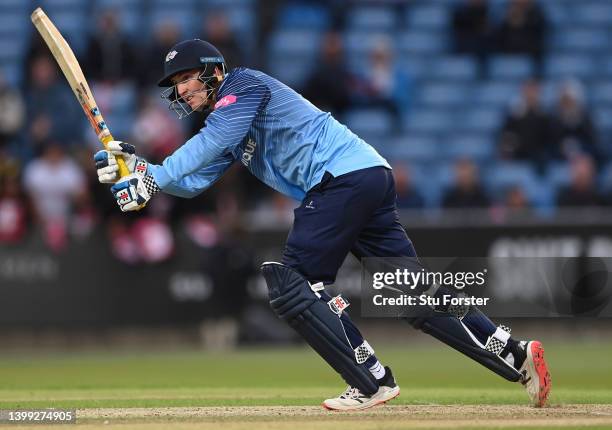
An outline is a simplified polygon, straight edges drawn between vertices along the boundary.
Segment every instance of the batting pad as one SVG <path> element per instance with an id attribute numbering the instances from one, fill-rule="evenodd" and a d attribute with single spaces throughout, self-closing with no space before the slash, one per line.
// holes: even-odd
<path id="1" fill-rule="evenodd" d="M 335 369 L 350 386 L 358 388 L 364 394 L 371 395 L 377 392 L 379 387 L 377 381 L 365 365 L 357 363 L 355 350 L 351 347 L 338 314 L 334 313 L 326 303 L 319 299 L 306 279 L 296 271 L 288 266 L 273 261 L 262 264 L 261 269 L 269 290 L 270 305 L 279 318 L 285 321 L 298 332 L 315 351 L 331 366 Z"/>
<path id="2" fill-rule="evenodd" d="M 490 337 L 484 346 L 465 323 L 454 315 L 432 311 L 431 316 L 423 318 L 407 319 L 414 327 L 419 329 L 469 357 L 506 379 L 513 382 L 518 381 L 521 375 L 516 369 L 499 356 L 510 336 L 509 330 L 502 326 Z M 470 308 L 469 313 L 481 314 L 477 308 Z"/>

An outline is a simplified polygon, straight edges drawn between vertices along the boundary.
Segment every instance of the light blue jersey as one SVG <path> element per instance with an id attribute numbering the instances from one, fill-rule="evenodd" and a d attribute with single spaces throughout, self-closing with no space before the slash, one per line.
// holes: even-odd
<path id="1" fill-rule="evenodd" d="M 274 189 L 298 200 L 302 200 L 307 191 L 319 183 L 327 170 L 335 176 L 374 166 L 389 166 L 386 160 L 370 146 L 327 113 L 321 111 L 289 87 L 261 72 L 239 67 L 229 73 L 220 86 L 214 111 L 207 118 L 204 127 L 193 137 L 163 161 L 162 165 L 150 165 L 149 169 L 161 190 L 167 193 L 182 197 L 193 197 L 209 187 L 236 161 L 240 162 L 255 176 Z"/>

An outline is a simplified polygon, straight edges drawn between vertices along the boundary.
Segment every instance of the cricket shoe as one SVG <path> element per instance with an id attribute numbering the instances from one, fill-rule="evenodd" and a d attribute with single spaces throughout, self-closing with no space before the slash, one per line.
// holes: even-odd
<path id="1" fill-rule="evenodd" d="M 520 382 L 525 388 L 533 406 L 537 407 L 541 407 L 545 406 L 551 387 L 551 377 L 546 363 L 544 357 L 544 350 L 540 341 L 520 342 L 520 347 L 526 350 L 526 357 L 522 365 L 519 370 L 521 377 Z"/>
<path id="2" fill-rule="evenodd" d="M 341 411 L 360 410 L 370 408 L 380 404 L 383 404 L 396 397 L 400 394 L 400 388 L 396 383 L 389 367 L 385 366 L 385 375 L 383 379 L 379 381 L 379 388 L 377 392 L 372 395 L 368 395 L 361 393 L 359 389 L 354 387 L 348 386 L 346 390 L 337 397 L 325 400 L 322 405 L 325 409 L 337 411 Z"/>

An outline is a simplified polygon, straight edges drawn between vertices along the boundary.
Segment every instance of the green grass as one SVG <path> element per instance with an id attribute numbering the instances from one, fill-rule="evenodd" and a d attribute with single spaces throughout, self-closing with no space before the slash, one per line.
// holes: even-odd
<path id="1" fill-rule="evenodd" d="M 243 350 L 225 353 L 187 352 L 165 353 L 86 353 L 67 355 L 24 356 L 0 356 L 0 408 L 56 407 L 67 408 L 261 405 L 318 405 L 323 397 L 339 393 L 345 385 L 314 353 L 306 349 L 266 349 L 262 350 Z M 525 404 L 525 394 L 519 385 L 510 383 L 444 346 L 427 344 L 410 347 L 379 347 L 377 352 L 382 361 L 391 365 L 402 388 L 402 396 L 393 404 Z M 550 403 L 612 403 L 612 344 L 546 344 L 546 353 L 553 378 L 553 393 Z"/>

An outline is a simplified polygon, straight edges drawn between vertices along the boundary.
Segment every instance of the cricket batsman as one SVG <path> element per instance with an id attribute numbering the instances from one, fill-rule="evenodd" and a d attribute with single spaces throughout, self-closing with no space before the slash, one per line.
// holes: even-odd
<path id="1" fill-rule="evenodd" d="M 195 111 L 210 111 L 200 131 L 157 166 L 136 155 L 134 146 L 116 140 L 94 155 L 99 182 L 113 184 L 111 189 L 122 212 L 142 209 L 158 192 L 191 199 L 215 183 L 233 163 L 238 162 L 270 187 L 301 202 L 294 214 L 294 221 L 280 262 L 267 262 L 260 267 L 267 283 L 271 307 L 278 316 L 296 330 L 313 349 L 345 380 L 348 386 L 340 395 L 323 401 L 323 407 L 333 410 L 365 409 L 388 401 L 399 395 L 400 390 L 389 367 L 383 366 L 344 309 L 349 305 L 341 296 L 331 297 L 324 288 L 334 283 L 337 272 L 349 251 L 359 259 L 367 257 L 416 257 L 415 249 L 399 221 L 393 175 L 389 164 L 374 149 L 326 112 L 321 111 L 289 87 L 264 73 L 246 68 L 227 69 L 222 54 L 208 42 L 196 39 L 177 43 L 165 57 L 164 77 L 158 82 L 170 107 L 181 119 Z M 544 406 L 551 384 L 540 341 L 516 341 L 506 326 L 497 326 L 474 306 L 433 308 L 429 314 L 407 320 L 413 326 L 431 335 L 508 380 L 523 384 L 534 406 Z M 120 179 L 116 158 L 123 155 L 131 174 Z"/>

